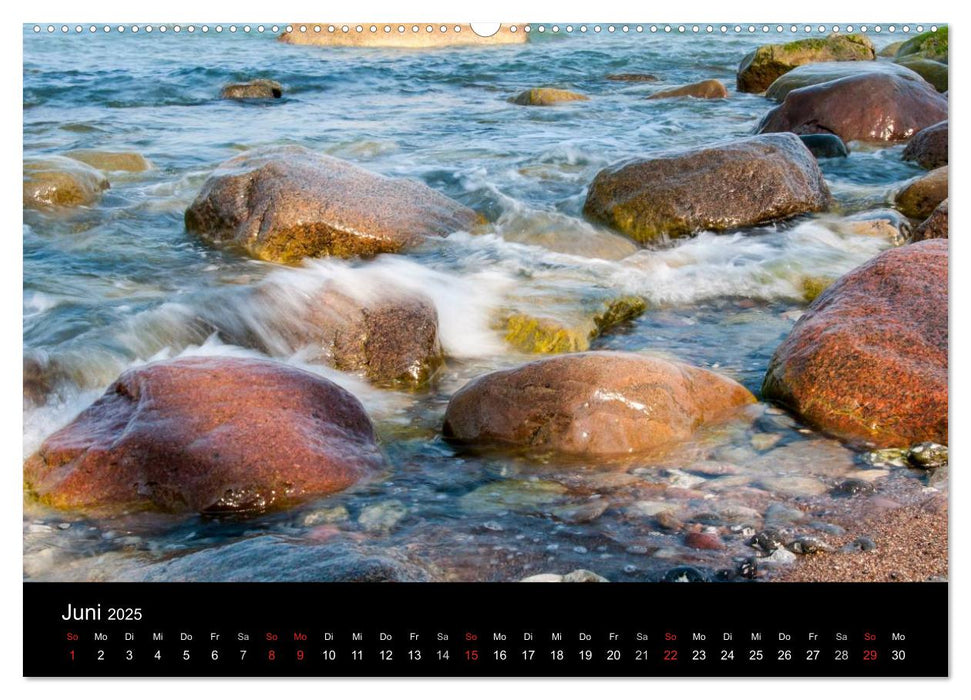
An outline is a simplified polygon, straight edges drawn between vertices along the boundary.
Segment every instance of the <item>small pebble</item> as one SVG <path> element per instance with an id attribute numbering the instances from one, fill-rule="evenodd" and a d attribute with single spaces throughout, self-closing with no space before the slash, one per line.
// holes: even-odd
<path id="1" fill-rule="evenodd" d="M 755 534 L 751 539 L 748 544 L 754 548 L 768 554 L 783 546 L 784 542 L 784 537 L 778 530 L 772 529 L 765 529 Z"/>
<path id="2" fill-rule="evenodd" d="M 710 579 L 704 572 L 694 567 L 688 566 L 678 566 L 666 572 L 662 580 L 665 582 L 689 583 L 700 582 L 708 582 Z"/>
<path id="3" fill-rule="evenodd" d="M 787 565 L 793 563 L 797 558 L 796 554 L 784 548 L 779 547 L 770 555 L 762 559 L 762 563 L 770 563 L 778 565 Z"/>
<path id="4" fill-rule="evenodd" d="M 948 446 L 930 442 L 925 442 L 911 448 L 907 453 L 907 457 L 910 464 L 919 468 L 926 469 L 934 469 L 948 464 Z"/>
<path id="5" fill-rule="evenodd" d="M 724 546 L 719 537 L 713 534 L 700 532 L 690 532 L 685 537 L 685 544 L 690 547 L 696 549 L 713 550 L 722 549 Z"/>
<path id="6" fill-rule="evenodd" d="M 837 497 L 846 497 L 871 494 L 875 492 L 875 488 L 872 483 L 859 478 L 851 478 L 842 481 L 835 486 L 830 490 L 830 494 Z"/>
<path id="7" fill-rule="evenodd" d="M 876 550 L 877 546 L 875 542 L 872 538 L 865 536 L 861 536 L 844 546 L 842 551 L 847 552 L 872 552 Z"/>
<path id="8" fill-rule="evenodd" d="M 788 549 L 797 554 L 806 555 L 828 552 L 832 552 L 832 547 L 827 544 L 818 538 L 808 536 L 806 537 L 801 537 L 789 543 Z"/>

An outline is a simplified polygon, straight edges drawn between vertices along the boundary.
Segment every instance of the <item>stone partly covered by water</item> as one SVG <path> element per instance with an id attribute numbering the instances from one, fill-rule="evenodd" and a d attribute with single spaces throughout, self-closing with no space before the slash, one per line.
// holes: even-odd
<path id="1" fill-rule="evenodd" d="M 650 95 L 647 99 L 663 99 L 681 97 L 689 97 L 707 99 L 729 98 L 729 94 L 724 84 L 717 80 L 713 79 L 703 81 L 673 88 L 661 90 Z"/>
<path id="2" fill-rule="evenodd" d="M 553 451 L 581 455 L 618 455 L 648 451 L 687 439 L 702 425 L 722 421 L 736 414 L 739 408 L 755 400 L 745 388 L 726 377 L 689 365 L 626 353 L 590 352 L 562 356 L 533 362 L 514 369 L 489 373 L 469 383 L 453 395 L 446 411 L 443 432 L 447 438 L 476 445 L 526 448 L 535 452 Z"/>
<path id="3" fill-rule="evenodd" d="M 811 424 L 850 441 L 887 447 L 924 441 L 948 443 L 948 254 L 947 241 L 925 241 L 887 251 L 839 279 L 813 303 L 772 357 L 763 386 L 764 396 L 794 410 Z"/>
<path id="4" fill-rule="evenodd" d="M 804 64 L 833 61 L 873 61 L 876 57 L 875 50 L 871 41 L 862 35 L 834 35 L 822 38 L 806 38 L 782 44 L 766 45 L 761 46 L 744 57 L 739 65 L 737 73 L 737 87 L 740 92 L 763 92 L 780 76 L 797 67 Z"/>
<path id="5" fill-rule="evenodd" d="M 922 168 L 933 169 L 948 164 L 949 131 L 948 120 L 944 120 L 921 130 L 914 135 L 908 143 L 902 155 L 903 160 L 917 162 Z"/>
<path id="6" fill-rule="evenodd" d="M 100 171 L 75 159 L 61 156 L 48 156 L 41 158 L 25 158 L 23 168 L 23 207 L 33 209 L 46 209 L 54 207 L 74 207 L 93 204 L 109 186 L 108 181 Z"/>
<path id="7" fill-rule="evenodd" d="M 129 370 L 71 423 L 47 439 L 23 467 L 26 487 L 43 501 L 57 507 L 154 506 L 171 511 L 257 511 L 311 496 L 339 491 L 379 471 L 384 465 L 370 420 L 355 397 L 328 380 L 277 362 L 223 358 L 184 358 Z"/>
<path id="8" fill-rule="evenodd" d="M 788 218 L 795 215 L 823 210 L 830 203 L 830 194 L 816 160 L 800 139 L 790 133 L 752 137 L 649 159 L 625 162 L 600 172 L 591 184 L 584 207 L 584 214 L 590 219 L 610 226 L 641 242 L 649 242 L 665 236 L 682 236 L 701 230 L 723 231 Z"/>
<path id="9" fill-rule="evenodd" d="M 586 101 L 590 99 L 586 96 L 569 90 L 548 88 L 537 88 L 526 90 L 511 98 L 510 101 L 514 104 L 526 106 L 548 106 L 566 102 Z"/>
<path id="10" fill-rule="evenodd" d="M 98 170 L 112 172 L 141 172 L 152 169 L 153 165 L 149 160 L 139 153 L 131 151 L 111 151 L 88 149 L 79 149 L 66 152 L 66 156 L 72 159 L 80 161 Z"/>
<path id="11" fill-rule="evenodd" d="M 299 146 L 269 148 L 245 154 L 224 163 L 207 181 L 185 215 L 186 229 L 213 242 L 236 244 L 258 258 L 285 263 L 297 262 L 305 257 L 334 256 L 372 256 L 380 253 L 395 252 L 416 245 L 428 237 L 440 237 L 459 230 L 468 230 L 478 221 L 475 212 L 416 181 L 383 177 L 336 158 L 320 155 Z"/>
<path id="12" fill-rule="evenodd" d="M 916 219 L 924 219 L 930 216 L 936 207 L 948 198 L 948 190 L 949 170 L 948 166 L 944 165 L 914 180 L 905 186 L 895 197 L 895 206 L 906 216 Z"/>
<path id="13" fill-rule="evenodd" d="M 782 102 L 791 91 L 852 76 L 867 75 L 885 75 L 914 79 L 918 76 L 911 69 L 895 63 L 868 61 L 835 61 L 837 62 L 812 63 L 800 66 L 776 79 L 766 91 L 764 96 L 777 102 Z"/>
<path id="14" fill-rule="evenodd" d="M 928 83 L 915 73 L 911 76 L 891 75 L 871 71 L 794 90 L 788 93 L 782 103 L 764 116 L 757 129 L 759 133 L 792 132 L 799 134 L 816 133 L 835 133 L 845 141 L 861 140 L 874 142 L 906 140 L 919 131 L 948 117 L 948 101 Z"/>
<path id="15" fill-rule="evenodd" d="M 247 100 L 256 99 L 269 100 L 282 98 L 284 92 L 283 87 L 280 83 L 267 79 L 256 79 L 250 81 L 226 85 L 222 90 L 220 95 L 222 99 Z"/>
<path id="16" fill-rule="evenodd" d="M 834 134 L 808 134 L 799 136 L 804 144 L 817 159 L 822 158 L 847 157 L 849 152 L 845 144 L 839 137 Z"/>

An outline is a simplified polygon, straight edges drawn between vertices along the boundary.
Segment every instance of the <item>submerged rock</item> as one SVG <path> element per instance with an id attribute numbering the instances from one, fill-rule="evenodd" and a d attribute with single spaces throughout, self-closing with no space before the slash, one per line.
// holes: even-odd
<path id="1" fill-rule="evenodd" d="M 389 547 L 371 547 L 345 542 L 309 545 L 275 536 L 263 535 L 224 546 L 209 548 L 123 574 L 122 580 L 139 581 L 186 582 L 424 582 L 435 580 L 435 575 L 424 565 Z"/>
<path id="2" fill-rule="evenodd" d="M 766 90 L 765 97 L 781 103 L 791 91 L 798 89 L 820 84 L 847 77 L 865 75 L 878 75 L 897 76 L 916 80 L 918 74 L 910 69 L 897 63 L 868 61 L 841 61 L 839 62 L 817 63 L 800 66 L 780 77 Z"/>
<path id="3" fill-rule="evenodd" d="M 928 82 L 935 87 L 938 92 L 946 92 L 948 89 L 949 70 L 947 65 L 938 61 L 916 56 L 908 56 L 897 60 L 898 64 L 904 66 L 917 73 Z"/>
<path id="4" fill-rule="evenodd" d="M 321 155 L 300 147 L 287 146 L 257 150 L 227 161 L 204 183 L 202 190 L 185 214 L 186 229 L 213 243 L 234 244 L 263 260 L 288 263 L 306 258 L 331 255 L 342 257 L 367 256 L 404 250 L 431 237 L 442 237 L 459 230 L 469 230 L 477 221 L 477 215 L 471 210 L 416 181 L 389 178 L 374 174 L 340 159 Z"/>
<path id="5" fill-rule="evenodd" d="M 506 319 L 505 328 L 505 340 L 523 352 L 543 354 L 557 354 L 573 352 L 581 352 L 589 349 L 591 341 L 618 326 L 639 317 L 646 310 L 646 303 L 641 297 L 621 297 L 606 302 L 601 312 L 575 323 L 570 323 L 547 317 L 537 317 L 526 314 L 514 314 Z"/>
<path id="6" fill-rule="evenodd" d="M 247 99 L 280 99 L 283 95 L 283 88 L 281 84 L 275 81 L 266 79 L 256 79 L 245 82 L 228 84 L 222 89 L 220 97 L 224 99 L 242 100 Z"/>
<path id="7" fill-rule="evenodd" d="M 918 241 L 937 238 L 941 238 L 945 239 L 949 238 L 948 219 L 948 199 L 944 199 L 931 213 L 923 222 L 914 228 L 911 237 L 911 241 Z"/>
<path id="8" fill-rule="evenodd" d="M 28 209 L 47 209 L 57 207 L 75 207 L 93 204 L 100 196 L 102 191 L 109 188 L 109 183 L 101 172 L 75 159 L 61 156 L 47 156 L 40 158 L 25 158 L 23 165 L 23 208 Z"/>
<path id="9" fill-rule="evenodd" d="M 876 53 L 871 41 L 864 36 L 852 34 L 834 34 L 827 37 L 801 39 L 783 44 L 763 45 L 747 55 L 740 63 L 737 74 L 737 87 L 740 92 L 762 92 L 772 84 L 778 77 L 803 64 L 831 61 L 871 61 L 875 59 Z"/>
<path id="10" fill-rule="evenodd" d="M 846 440 L 884 447 L 925 441 L 948 442 L 948 242 L 933 240 L 888 250 L 839 279 L 811 305 L 773 355 L 762 388 L 763 396 L 794 411 L 810 424 Z"/>
<path id="11" fill-rule="evenodd" d="M 903 160 L 917 162 L 922 168 L 933 169 L 948 164 L 949 148 L 949 131 L 948 120 L 945 120 L 923 129 L 914 135 L 908 143 L 902 155 Z"/>
<path id="12" fill-rule="evenodd" d="M 70 151 L 65 153 L 67 157 L 84 163 L 99 170 L 108 171 L 140 172 L 148 170 L 153 167 L 150 161 L 137 152 L 123 151 L 107 151 L 82 149 Z"/>
<path id="13" fill-rule="evenodd" d="M 626 82 L 655 82 L 660 79 L 656 76 L 651 74 L 639 73 L 621 73 L 617 74 L 609 74 L 605 76 L 607 80 Z"/>
<path id="14" fill-rule="evenodd" d="M 650 95 L 647 99 L 660 99 L 680 97 L 689 97 L 710 99 L 717 98 L 728 98 L 728 92 L 724 85 L 718 80 L 710 79 L 682 86 L 661 90 Z"/>
<path id="15" fill-rule="evenodd" d="M 50 436 L 24 466 L 25 486 L 47 504 L 58 507 L 153 506 L 168 510 L 210 512 L 263 510 L 307 497 L 340 491 L 377 472 L 384 465 L 369 418 L 356 398 L 330 381 L 296 368 L 270 361 L 220 357 L 191 357 L 151 364 L 124 372 L 108 391 L 67 426 Z"/>
<path id="16" fill-rule="evenodd" d="M 446 411 L 443 432 L 448 439 L 477 445 L 524 448 L 536 452 L 552 451 L 581 455 L 616 455 L 647 451 L 689 438 L 702 425 L 724 421 L 755 399 L 744 387 L 725 377 L 697 367 L 636 354 L 616 352 L 587 352 L 540 360 L 509 370 L 493 372 L 473 380 L 452 396 Z"/>
<path id="17" fill-rule="evenodd" d="M 913 56 L 921 57 L 944 62 L 948 62 L 948 26 L 943 26 L 934 31 L 924 32 L 904 42 L 898 49 L 896 55 L 898 59 Z"/>
<path id="18" fill-rule="evenodd" d="M 566 90 L 551 88 L 534 88 L 522 92 L 509 100 L 511 102 L 518 105 L 533 106 L 547 106 L 563 102 L 582 101 L 586 101 L 590 99 L 582 94 Z"/>
<path id="19" fill-rule="evenodd" d="M 938 205 L 948 198 L 948 174 L 949 169 L 946 165 L 932 171 L 927 174 L 912 181 L 895 196 L 895 205 L 902 213 L 911 218 L 922 219 L 928 218 Z"/>
<path id="20" fill-rule="evenodd" d="M 845 144 L 839 137 L 834 134 L 809 134 L 800 136 L 800 138 L 804 144 L 817 159 L 822 158 L 847 157 L 849 152 Z"/>
<path id="21" fill-rule="evenodd" d="M 769 222 L 823 209 L 830 203 L 830 195 L 816 160 L 799 138 L 791 134 L 774 134 L 747 138 L 645 160 L 628 161 L 601 171 L 590 186 L 583 212 L 589 219 L 610 226 L 643 243 L 665 236 L 676 237 L 702 230 L 722 231 Z"/>
<path id="22" fill-rule="evenodd" d="M 918 131 L 947 118 L 948 112 L 947 100 L 928 83 L 914 73 L 912 77 L 879 73 L 864 73 L 790 91 L 780 105 L 769 112 L 762 120 L 757 129 L 758 133 L 793 132 L 798 134 L 833 133 L 845 141 L 861 140 L 882 142 L 906 140 Z"/>
<path id="23" fill-rule="evenodd" d="M 598 583 L 609 582 L 607 579 L 591 571 L 583 569 L 578 569 L 564 575 L 548 573 L 533 575 L 525 578 L 520 582 L 541 583 Z"/>
<path id="24" fill-rule="evenodd" d="M 902 39 L 901 41 L 896 41 L 889 44 L 879 51 L 877 55 L 880 57 L 892 58 L 896 56 L 898 49 L 905 43 Z"/>

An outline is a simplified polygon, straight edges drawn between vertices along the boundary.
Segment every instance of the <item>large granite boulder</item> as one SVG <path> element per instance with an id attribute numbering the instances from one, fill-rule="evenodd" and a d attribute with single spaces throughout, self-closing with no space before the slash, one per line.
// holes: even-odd
<path id="1" fill-rule="evenodd" d="M 509 370 L 493 372 L 473 380 L 452 396 L 446 411 L 443 434 L 452 440 L 473 445 L 522 449 L 540 453 L 549 451 L 586 456 L 603 456 L 647 452 L 688 439 L 701 426 L 726 420 L 737 413 L 739 408 L 754 401 L 753 395 L 735 381 L 701 368 L 637 354 L 616 352 L 585 352 L 544 359 Z"/>
<path id="2" fill-rule="evenodd" d="M 583 212 L 589 219 L 609 226 L 640 242 L 649 242 L 664 236 L 683 236 L 699 230 L 721 231 L 770 222 L 824 209 L 830 203 L 830 195 L 816 160 L 799 138 L 791 133 L 752 137 L 652 158 L 624 162 L 601 171 L 590 186 Z"/>
<path id="3" fill-rule="evenodd" d="M 873 61 L 876 57 L 875 50 L 871 41 L 864 36 L 852 34 L 846 35 L 834 35 L 826 37 L 801 39 L 783 44 L 763 45 L 745 56 L 738 67 L 737 78 L 737 87 L 740 92 L 758 93 L 767 89 L 778 77 L 803 64 L 833 61 Z"/>
<path id="4" fill-rule="evenodd" d="M 788 93 L 783 102 L 764 117 L 757 129 L 758 133 L 793 132 L 798 134 L 821 133 L 834 133 L 845 141 L 861 140 L 875 142 L 899 141 L 908 139 L 918 131 L 947 118 L 948 111 L 947 100 L 928 83 L 915 74 L 909 76 L 873 72 L 850 76 L 794 90 Z"/>
<path id="5" fill-rule="evenodd" d="M 948 26 L 943 26 L 934 31 L 930 31 L 922 33 L 905 41 L 898 49 L 896 55 L 897 59 L 913 56 L 925 58 L 946 63 L 948 59 Z"/>
<path id="6" fill-rule="evenodd" d="M 762 388 L 764 397 L 795 412 L 811 425 L 850 442 L 868 446 L 897 447 L 926 442 L 948 443 L 948 246 L 946 240 L 931 240 L 890 249 L 845 275 L 823 292 L 811 305 L 773 355 Z"/>
<path id="7" fill-rule="evenodd" d="M 948 91 L 949 85 L 949 72 L 948 65 L 942 62 L 916 56 L 908 56 L 897 60 L 898 64 L 914 71 L 931 84 L 941 93 Z"/>
<path id="8" fill-rule="evenodd" d="M 913 229 L 911 236 L 911 241 L 917 241 L 938 238 L 946 239 L 949 238 L 948 220 L 948 201 L 946 198 L 937 206 L 925 220 Z"/>
<path id="9" fill-rule="evenodd" d="M 359 400 L 337 385 L 314 374 L 272 361 L 221 357 L 192 357 L 154 363 L 127 371 L 102 396 L 65 427 L 50 436 L 24 464 L 25 487 L 48 505 L 67 508 L 156 507 L 171 511 L 223 512 L 228 511 L 259 511 L 313 496 L 340 491 L 381 470 L 385 462 L 376 444 L 372 425 Z"/>
<path id="10" fill-rule="evenodd" d="M 945 165 L 932 171 L 927 174 L 912 181 L 895 196 L 895 204 L 897 209 L 909 217 L 917 219 L 925 219 L 943 201 L 948 198 L 948 175 L 949 167 Z"/>
<path id="11" fill-rule="evenodd" d="M 330 256 L 367 256 L 400 251 L 432 237 L 440 237 L 459 230 L 468 230 L 478 221 L 475 212 L 416 181 L 390 178 L 369 172 L 343 160 L 318 154 L 298 146 L 271 148 L 247 153 L 226 162 L 205 182 L 199 195 L 185 213 L 186 229 L 212 242 L 240 246 L 252 255 L 265 260 L 289 263 L 308 257 Z"/>
<path id="12" fill-rule="evenodd" d="M 765 97 L 781 103 L 791 91 L 843 78 L 862 75 L 888 75 L 914 79 L 919 74 L 905 66 L 890 62 L 839 61 L 835 62 L 808 64 L 798 67 L 776 79 L 765 92 Z"/>

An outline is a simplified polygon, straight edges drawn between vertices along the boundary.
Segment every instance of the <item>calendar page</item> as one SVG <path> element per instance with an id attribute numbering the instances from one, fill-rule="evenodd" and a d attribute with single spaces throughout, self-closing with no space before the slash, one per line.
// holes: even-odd
<path id="1" fill-rule="evenodd" d="M 199 23 L 37 23 L 23 25 L 23 501 L 24 675 L 39 676 L 948 676 L 948 25 L 944 23 Z"/>

